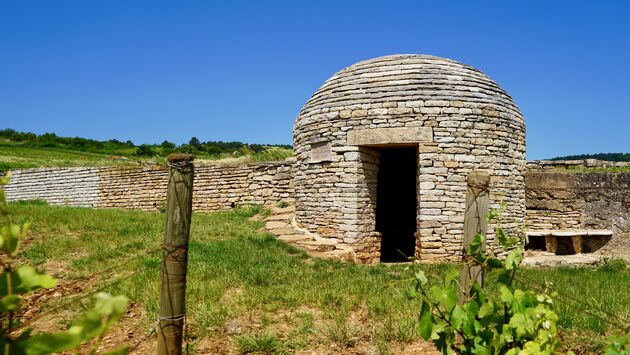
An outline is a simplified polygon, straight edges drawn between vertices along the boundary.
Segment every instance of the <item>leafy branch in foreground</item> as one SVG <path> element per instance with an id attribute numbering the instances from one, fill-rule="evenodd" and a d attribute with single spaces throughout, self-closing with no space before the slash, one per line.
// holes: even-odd
<path id="1" fill-rule="evenodd" d="M 513 283 L 523 257 L 522 241 L 517 237 L 507 235 L 499 223 L 496 231 L 496 240 L 503 250 L 510 250 L 502 260 L 492 249 L 487 250 L 483 247 L 486 237 L 482 234 L 477 234 L 468 248 L 465 262 L 471 267 L 476 266 L 480 270 L 494 270 L 498 273 L 499 293 L 495 294 L 485 291 L 473 276 L 469 290 L 461 290 L 458 271 L 454 270 L 446 275 L 441 285 L 429 286 L 427 277 L 422 271 L 416 270 L 414 287 L 412 294 L 421 294 L 423 298 L 420 313 L 420 334 L 426 340 L 431 340 L 443 354 L 553 354 L 563 346 L 557 336 L 556 324 L 558 317 L 551 307 L 555 294 L 540 293 L 516 288 Z M 467 301 L 458 303 L 460 291 L 469 297 Z M 493 210 L 488 215 L 489 221 L 497 217 L 497 212 Z"/>
<path id="2" fill-rule="evenodd" d="M 56 280 L 50 276 L 38 272 L 30 265 L 17 265 L 16 256 L 20 247 L 20 242 L 27 234 L 29 227 L 28 223 L 19 225 L 10 222 L 4 192 L 1 187 L 9 183 L 10 174 L 0 178 L 0 265 L 2 269 L 0 276 L 0 348 L 3 354 L 26 354 L 30 355 L 41 354 L 49 354 L 74 349 L 92 339 L 97 339 L 90 353 L 95 353 L 103 336 L 110 326 L 119 320 L 126 311 L 128 300 L 123 296 L 114 296 L 104 293 L 97 293 L 95 307 L 85 312 L 73 321 L 69 329 L 65 332 L 32 334 L 32 329 L 28 329 L 18 332 L 15 316 L 20 307 L 23 296 L 33 291 L 44 288 L 53 288 L 56 284 Z M 110 354 L 125 354 L 127 349 L 122 348 Z"/>

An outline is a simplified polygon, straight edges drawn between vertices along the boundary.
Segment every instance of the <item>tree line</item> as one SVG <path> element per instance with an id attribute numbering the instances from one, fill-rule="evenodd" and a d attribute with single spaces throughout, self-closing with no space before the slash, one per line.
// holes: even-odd
<path id="1" fill-rule="evenodd" d="M 553 158 L 550 160 L 573 160 L 594 159 L 606 161 L 621 162 L 626 162 L 630 161 L 630 153 L 598 153 L 596 154 L 591 154 L 571 155 Z"/>
<path id="2" fill-rule="evenodd" d="M 193 137 L 186 143 L 178 144 L 165 140 L 160 144 L 147 144 L 135 145 L 130 139 L 124 142 L 116 139 L 102 141 L 78 137 L 61 137 L 53 133 L 45 133 L 40 135 L 30 132 L 21 132 L 11 129 L 2 129 L 0 133 L 0 140 L 11 142 L 20 143 L 20 145 L 32 147 L 61 149 L 103 154 L 127 156 L 133 155 L 142 157 L 165 156 L 171 153 L 190 153 L 203 156 L 242 155 L 260 153 L 272 148 L 292 149 L 291 145 L 275 145 L 249 144 L 235 141 L 231 142 L 213 141 L 201 142 L 197 137 Z"/>

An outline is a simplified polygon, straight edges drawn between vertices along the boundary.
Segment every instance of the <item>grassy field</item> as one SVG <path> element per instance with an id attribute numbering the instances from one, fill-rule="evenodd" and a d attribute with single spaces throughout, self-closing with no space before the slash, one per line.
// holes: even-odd
<path id="1" fill-rule="evenodd" d="M 0 172 L 15 169 L 43 167 L 64 167 L 129 165 L 142 163 L 147 164 L 155 163 L 162 164 L 166 161 L 164 157 L 139 157 L 134 155 L 135 148 L 130 148 L 126 151 L 120 151 L 125 155 L 111 155 L 65 149 L 51 148 L 31 147 L 11 142 L 0 142 Z M 283 160 L 292 155 L 292 151 L 288 149 L 273 147 L 264 151 L 243 156 L 236 156 L 228 154 L 221 154 L 213 156 L 201 154 L 196 157 L 196 161 L 201 163 L 227 160 L 237 163 Z"/>
<path id="2" fill-rule="evenodd" d="M 0 143 L 0 171 L 16 169 L 52 166 L 64 167 L 71 166 L 99 166 L 129 164 L 143 159 L 117 156 L 110 156 L 105 154 L 101 154 L 68 150 L 64 149 L 28 147 L 12 143 Z"/>
<path id="3" fill-rule="evenodd" d="M 405 349 L 426 350 L 426 344 L 420 340 L 416 328 L 417 300 L 411 300 L 406 296 L 411 276 L 405 265 L 358 265 L 314 258 L 258 230 L 263 224 L 250 217 L 267 212 L 257 206 L 220 213 L 194 214 L 190 249 L 187 299 L 190 347 L 200 353 L 239 352 L 290 353 L 302 350 L 339 353 L 367 352 L 396 353 Z M 46 328 L 64 326 L 70 317 L 89 304 L 91 292 L 101 289 L 117 294 L 125 294 L 132 298 L 135 321 L 122 320 L 130 335 L 115 341 L 146 344 L 155 343 L 155 338 L 142 338 L 157 316 L 160 264 L 159 248 L 162 237 L 163 214 L 133 211 L 84 209 L 13 203 L 11 207 L 13 216 L 34 221 L 32 235 L 25 245 L 22 258 L 63 279 L 56 293 L 65 297 L 40 297 L 37 310 L 24 319 L 26 324 Z M 630 270 L 612 267 L 597 269 L 527 269 L 520 276 L 521 281 L 537 287 L 553 281 L 553 288 L 588 305 L 559 297 L 556 303 L 563 338 L 566 344 L 580 353 L 601 353 L 604 335 L 620 332 L 621 323 L 630 321 Z M 455 265 L 422 265 L 429 275 L 438 275 Z M 593 310 L 603 308 L 609 315 Z"/>

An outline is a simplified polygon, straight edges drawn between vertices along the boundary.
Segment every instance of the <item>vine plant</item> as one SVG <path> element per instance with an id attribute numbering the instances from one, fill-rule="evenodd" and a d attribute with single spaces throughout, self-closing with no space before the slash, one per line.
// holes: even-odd
<path id="1" fill-rule="evenodd" d="M 87 311 L 74 320 L 67 331 L 54 333 L 41 333 L 33 334 L 31 329 L 19 330 L 15 315 L 20 309 L 22 299 L 25 295 L 38 289 L 55 287 L 57 281 L 53 277 L 40 273 L 32 266 L 21 264 L 15 259 L 20 247 L 21 240 L 25 237 L 29 229 L 29 224 L 15 224 L 10 222 L 3 186 L 7 185 L 11 175 L 0 176 L 0 265 L 2 269 L 0 275 L 0 352 L 5 355 L 13 354 L 20 355 L 24 354 L 29 355 L 49 354 L 74 349 L 92 339 L 97 339 L 89 353 L 95 353 L 102 337 L 112 324 L 119 320 L 126 310 L 128 301 L 125 296 L 114 296 L 104 293 L 97 293 L 94 308 Z M 128 349 L 122 348 L 109 354 L 125 354 Z"/>
<path id="2" fill-rule="evenodd" d="M 483 247 L 486 237 L 482 234 L 477 234 L 467 249 L 465 262 L 470 266 L 477 266 L 485 271 L 494 270 L 498 273 L 498 293 L 486 292 L 477 281 L 471 280 L 470 290 L 460 290 L 459 271 L 454 269 L 446 275 L 441 285 L 429 286 L 427 278 L 423 271 L 416 269 L 414 287 L 411 294 L 423 296 L 419 325 L 421 336 L 426 340 L 431 340 L 443 354 L 551 354 L 560 350 L 562 344 L 558 338 L 556 324 L 558 317 L 552 308 L 554 293 L 536 293 L 531 290 L 522 290 L 514 286 L 514 279 L 523 258 L 523 247 L 520 238 L 508 235 L 498 222 L 495 242 L 505 250 L 510 250 L 504 258 L 500 258 L 495 251 L 497 244 L 487 250 Z M 488 221 L 495 219 L 500 212 L 492 209 L 487 217 Z M 458 302 L 460 292 L 467 294 L 469 299 L 464 302 Z"/>

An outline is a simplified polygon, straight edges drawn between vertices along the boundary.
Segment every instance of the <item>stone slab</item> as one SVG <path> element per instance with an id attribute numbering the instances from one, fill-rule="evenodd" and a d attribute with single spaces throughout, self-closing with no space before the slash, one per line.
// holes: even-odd
<path id="1" fill-rule="evenodd" d="M 393 128 L 356 129 L 348 131 L 347 141 L 349 145 L 372 145 L 389 144 L 428 143 L 433 142 L 433 131 L 431 127 L 397 127 Z"/>
<path id="2" fill-rule="evenodd" d="M 288 228 L 279 228 L 268 230 L 271 233 L 277 236 L 280 235 L 290 235 L 299 234 L 296 230 L 291 227 L 286 227 Z"/>
<path id="3" fill-rule="evenodd" d="M 612 230 L 535 230 L 533 231 L 526 231 L 526 235 L 530 237 L 536 237 L 549 236 L 562 237 L 585 236 L 612 236 L 613 234 Z"/>
<path id="4" fill-rule="evenodd" d="M 295 242 L 311 240 L 311 238 L 307 236 L 299 234 L 292 234 L 288 235 L 281 235 L 276 238 L 280 240 L 290 243 L 295 243 Z"/>
<path id="5" fill-rule="evenodd" d="M 270 230 L 280 228 L 285 228 L 290 227 L 289 223 L 282 221 L 269 221 L 265 223 L 265 228 Z"/>
<path id="6" fill-rule="evenodd" d="M 279 215 L 272 215 L 266 218 L 267 221 L 291 221 L 293 218 L 293 214 L 281 214 Z"/>
<path id="7" fill-rule="evenodd" d="M 331 251 L 336 249 L 335 245 L 334 244 L 326 243 L 322 243 L 318 241 L 302 241 L 295 244 L 299 246 L 309 250 L 323 252 Z"/>
<path id="8" fill-rule="evenodd" d="M 613 234 L 612 230 L 589 230 L 587 235 L 590 236 L 612 236 Z"/>
<path id="9" fill-rule="evenodd" d="M 569 231 L 555 231 L 551 233 L 552 236 L 557 237 L 566 237 L 583 236 L 588 235 L 586 231 L 571 230 Z"/>

